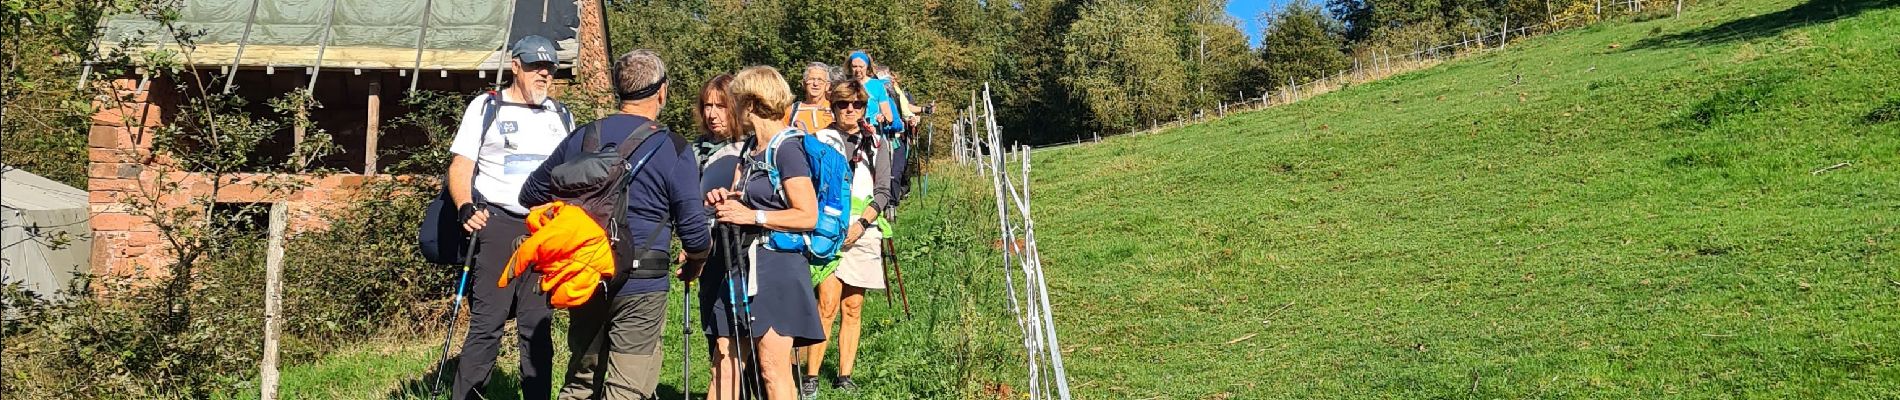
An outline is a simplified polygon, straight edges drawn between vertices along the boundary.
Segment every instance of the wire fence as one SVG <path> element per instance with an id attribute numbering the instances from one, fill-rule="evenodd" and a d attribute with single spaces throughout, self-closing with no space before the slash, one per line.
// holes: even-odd
<path id="1" fill-rule="evenodd" d="M 1553 9 L 1551 17 L 1544 22 L 1522 26 L 1512 26 L 1508 20 L 1502 22 L 1497 30 L 1475 35 L 1466 34 L 1457 41 L 1431 46 L 1417 46 L 1409 53 L 1393 54 L 1390 49 L 1365 50 L 1352 57 L 1352 67 L 1337 71 L 1333 74 L 1301 82 L 1289 78 L 1285 84 L 1254 97 L 1241 93 L 1242 100 L 1231 102 L 1222 101 L 1209 108 L 1183 110 L 1183 117 L 1170 121 L 1150 120 L 1146 128 L 1129 134 L 1139 135 L 1201 123 L 1235 113 L 1285 105 L 1344 88 L 1353 84 L 1364 83 L 1430 67 L 1451 60 L 1502 49 L 1515 40 L 1589 25 L 1609 15 L 1632 15 L 1660 10 L 1672 2 L 1674 15 L 1681 16 L 1685 0 L 1594 0 L 1588 12 L 1565 12 L 1560 16 Z M 1038 146 L 1044 148 L 1101 140 L 1101 134 L 1085 138 L 1079 136 L 1072 142 Z M 1582 2 L 1568 2 L 1575 6 Z"/>
<path id="2" fill-rule="evenodd" d="M 974 167 L 980 174 L 990 179 L 995 197 L 999 227 L 1000 246 L 1003 250 L 1002 266 L 1010 308 L 1022 334 L 1028 369 L 1027 398 L 1034 400 L 1055 399 L 1070 400 L 1068 382 L 1049 298 L 1031 213 L 1030 168 L 1030 147 L 1021 145 L 1003 146 L 988 85 L 986 83 L 982 92 L 957 118 L 952 137 L 953 158 L 958 164 Z"/>

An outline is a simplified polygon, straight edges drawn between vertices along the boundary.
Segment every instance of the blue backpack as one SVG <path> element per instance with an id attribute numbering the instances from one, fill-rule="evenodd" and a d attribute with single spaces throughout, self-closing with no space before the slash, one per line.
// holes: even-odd
<path id="1" fill-rule="evenodd" d="M 843 244 L 848 227 L 851 175 L 849 162 L 837 145 L 827 143 L 818 136 L 795 129 L 788 129 L 773 138 L 766 150 L 764 165 L 774 189 L 784 196 L 780 173 L 776 165 L 776 151 L 785 140 L 798 140 L 804 151 L 813 173 L 812 179 L 818 199 L 819 213 L 814 229 L 806 232 L 772 232 L 766 244 L 768 249 L 778 251 L 798 251 L 804 253 L 813 263 L 825 263 L 836 257 Z"/>
<path id="2" fill-rule="evenodd" d="M 865 118 L 872 126 L 877 127 L 880 133 L 889 134 L 906 130 L 903 119 L 904 111 L 901 107 L 901 102 L 896 98 L 896 94 L 887 79 L 869 79 L 864 86 L 869 97 L 865 113 Z M 890 111 L 892 120 L 889 124 L 882 125 L 878 124 L 876 118 L 884 110 Z"/>

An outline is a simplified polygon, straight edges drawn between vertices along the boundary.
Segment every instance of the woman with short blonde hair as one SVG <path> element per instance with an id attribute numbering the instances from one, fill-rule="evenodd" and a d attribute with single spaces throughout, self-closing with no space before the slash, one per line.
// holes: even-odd
<path id="1" fill-rule="evenodd" d="M 755 354 L 768 398 L 775 400 L 794 400 L 798 394 L 792 368 L 792 349 L 823 341 L 825 334 L 820 327 L 808 260 L 798 251 L 772 251 L 759 239 L 771 232 L 803 232 L 813 230 L 818 218 L 818 201 L 811 170 L 800 140 L 786 140 L 770 153 L 773 159 L 765 160 L 766 149 L 778 136 L 804 134 L 786 123 L 793 97 L 783 76 L 771 67 L 753 66 L 736 73 L 726 92 L 735 137 L 751 136 L 742 153 L 742 169 L 732 186 L 711 190 L 707 195 L 707 205 L 715 210 L 722 229 L 737 229 L 741 237 L 739 250 L 752 260 L 746 287 L 727 283 L 709 285 L 702 291 L 715 292 L 707 333 L 713 337 L 714 399 L 737 399 L 743 380 L 740 375 L 747 358 Z M 749 296 L 750 337 L 740 339 L 730 322 L 731 308 L 729 298 Z M 778 170 L 779 183 L 773 183 L 764 163 Z"/>

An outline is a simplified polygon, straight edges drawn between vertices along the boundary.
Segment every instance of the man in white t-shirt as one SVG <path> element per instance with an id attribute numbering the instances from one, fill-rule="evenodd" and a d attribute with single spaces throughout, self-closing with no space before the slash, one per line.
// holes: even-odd
<path id="1" fill-rule="evenodd" d="M 508 319 L 516 320 L 520 360 L 520 387 L 523 399 L 548 399 L 550 394 L 553 350 L 549 322 L 551 311 L 545 297 L 537 292 L 539 276 L 534 272 L 512 281 L 507 288 L 495 285 L 515 249 L 517 238 L 527 235 L 524 217 L 529 210 L 518 203 L 518 195 L 525 180 L 571 132 L 571 117 L 560 103 L 547 96 L 558 61 L 556 45 L 544 37 L 530 35 L 511 45 L 513 81 L 503 90 L 480 95 L 468 105 L 450 148 L 453 155 L 448 174 L 449 194 L 457 206 L 464 227 L 475 236 L 474 267 L 469 285 L 470 326 L 462 348 L 451 399 L 480 398 L 499 350 L 501 330 Z"/>

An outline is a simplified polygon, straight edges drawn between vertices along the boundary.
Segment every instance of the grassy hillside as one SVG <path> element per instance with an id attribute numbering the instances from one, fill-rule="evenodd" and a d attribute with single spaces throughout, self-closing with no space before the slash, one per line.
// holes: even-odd
<path id="1" fill-rule="evenodd" d="M 1036 153 L 1037 221 L 1073 384 L 1083 398 L 1900 398 L 1900 391 L 1900 78 L 1900 4 L 1891 1 L 1709 0 L 1677 19 L 1614 22 L 1514 43 L 1509 48 L 1279 108 L 1237 115 L 1204 125 Z"/>

